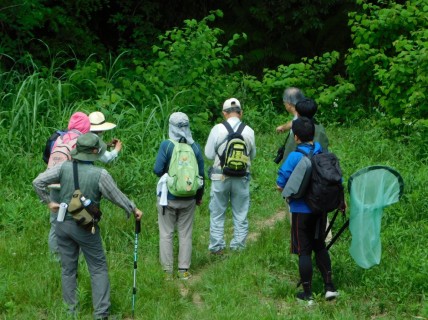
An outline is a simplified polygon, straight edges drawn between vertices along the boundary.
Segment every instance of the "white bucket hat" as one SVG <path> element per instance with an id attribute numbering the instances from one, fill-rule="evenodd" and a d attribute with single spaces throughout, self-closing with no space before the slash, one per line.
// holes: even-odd
<path id="1" fill-rule="evenodd" d="M 95 132 L 105 131 L 110 130 L 116 127 L 116 124 L 111 123 L 105 121 L 105 117 L 103 113 L 101 112 L 93 112 L 89 114 L 89 118 L 91 125 L 90 131 Z"/>

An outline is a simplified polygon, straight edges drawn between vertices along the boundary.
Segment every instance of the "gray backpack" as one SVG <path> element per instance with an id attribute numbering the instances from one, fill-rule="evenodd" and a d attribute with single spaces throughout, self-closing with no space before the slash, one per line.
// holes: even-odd
<path id="1" fill-rule="evenodd" d="M 289 198 L 296 199 L 303 198 L 305 195 L 311 180 L 312 168 L 312 164 L 310 159 L 314 150 L 310 151 L 309 155 L 297 149 L 295 150 L 304 154 L 304 155 L 294 169 L 289 178 L 282 192 L 282 196 L 285 198 Z"/>

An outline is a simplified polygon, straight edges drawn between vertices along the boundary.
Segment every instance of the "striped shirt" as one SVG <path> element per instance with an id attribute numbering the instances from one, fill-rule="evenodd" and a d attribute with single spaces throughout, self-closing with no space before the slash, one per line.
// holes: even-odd
<path id="1" fill-rule="evenodd" d="M 136 208 L 135 204 L 124 194 L 120 190 L 111 175 L 104 169 L 102 169 L 98 184 L 99 190 L 103 197 L 125 210 L 129 216 Z M 43 203 L 49 203 L 50 201 L 49 193 L 47 186 L 54 183 L 60 183 L 61 177 L 61 168 L 63 164 L 61 164 L 45 171 L 39 174 L 37 178 L 33 182 L 33 186 L 37 194 Z M 73 179 L 72 175 L 69 179 Z"/>

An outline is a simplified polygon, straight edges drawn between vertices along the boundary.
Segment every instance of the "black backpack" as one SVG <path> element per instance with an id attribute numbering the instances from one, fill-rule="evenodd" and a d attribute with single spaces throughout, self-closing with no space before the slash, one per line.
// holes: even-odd
<path id="1" fill-rule="evenodd" d="M 246 175 L 248 162 L 248 152 L 246 144 L 244 139 L 242 133 L 246 125 L 241 122 L 236 132 L 234 132 L 232 127 L 227 121 L 223 121 L 222 123 L 228 131 L 228 135 L 226 139 L 226 145 L 223 153 L 219 155 L 220 163 L 224 175 L 238 177 L 242 177 Z"/>
<path id="2" fill-rule="evenodd" d="M 48 164 L 52 149 L 53 146 L 58 137 L 62 136 L 68 131 L 57 130 L 47 139 L 43 153 L 42 157 L 44 162 L 47 164 Z"/>
<path id="3" fill-rule="evenodd" d="M 344 192 L 342 184 L 342 171 L 340 167 L 339 160 L 334 153 L 322 153 L 311 156 L 300 150 L 296 150 L 308 156 L 311 160 L 311 179 L 304 198 L 306 203 L 315 214 L 324 214 L 340 208 L 344 201 Z"/>

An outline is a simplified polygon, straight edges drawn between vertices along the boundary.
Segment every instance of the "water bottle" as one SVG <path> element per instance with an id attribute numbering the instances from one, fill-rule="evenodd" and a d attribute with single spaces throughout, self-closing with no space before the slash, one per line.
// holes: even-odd
<path id="1" fill-rule="evenodd" d="M 80 199 L 84 207 L 86 208 L 90 205 L 92 201 L 89 199 L 87 199 L 83 196 L 82 195 Z"/>
<path id="2" fill-rule="evenodd" d="M 83 196 L 81 196 L 80 200 L 85 208 L 93 217 L 96 223 L 97 222 L 100 220 L 102 214 L 98 207 L 88 198 L 86 198 Z"/>

